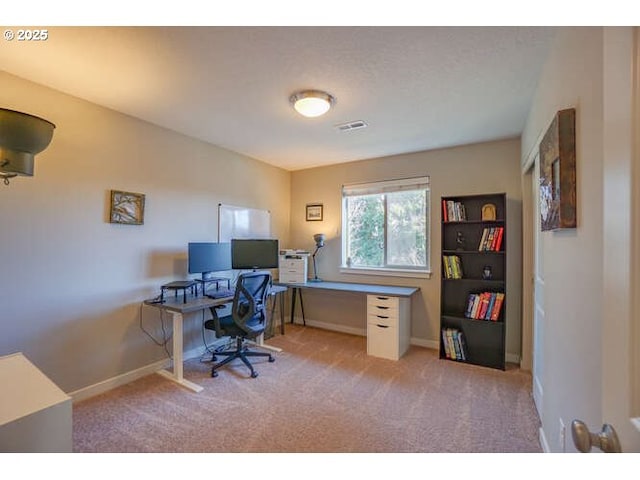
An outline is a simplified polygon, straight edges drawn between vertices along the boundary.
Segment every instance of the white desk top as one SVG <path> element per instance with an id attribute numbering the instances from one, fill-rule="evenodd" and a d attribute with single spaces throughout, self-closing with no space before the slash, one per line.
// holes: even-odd
<path id="1" fill-rule="evenodd" d="M 3 385 L 3 391 L 0 397 L 0 425 L 4 425 L 15 420 L 66 401 L 70 401 L 71 397 L 66 394 L 46 376 L 20 352 L 0 357 L 0 385 Z"/>

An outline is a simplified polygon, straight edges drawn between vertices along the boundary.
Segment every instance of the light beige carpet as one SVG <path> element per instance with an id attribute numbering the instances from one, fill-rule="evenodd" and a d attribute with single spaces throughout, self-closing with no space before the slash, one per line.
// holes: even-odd
<path id="1" fill-rule="evenodd" d="M 283 348 L 273 364 L 261 359 L 252 359 L 259 376 L 253 380 L 239 360 L 220 370 L 218 378 L 210 378 L 210 364 L 195 360 L 185 361 L 185 377 L 203 386 L 202 393 L 193 393 L 155 374 L 75 404 L 73 411 L 74 452 L 541 452 L 538 437 L 539 424 L 531 396 L 531 376 L 513 366 L 503 371 L 440 360 L 436 351 L 413 346 L 399 362 L 366 356 L 366 338 L 307 327 L 287 325 L 287 335 L 272 337 L 267 343 Z"/>

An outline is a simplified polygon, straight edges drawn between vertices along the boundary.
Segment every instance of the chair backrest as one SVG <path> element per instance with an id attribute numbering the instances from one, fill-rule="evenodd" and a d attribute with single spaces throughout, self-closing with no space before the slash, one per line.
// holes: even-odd
<path id="1" fill-rule="evenodd" d="M 272 278 L 270 272 L 251 272 L 240 274 L 237 280 L 231 314 L 234 322 L 239 328 L 245 332 L 247 337 L 253 338 L 264 332 L 266 324 L 266 305 L 267 299 L 272 282 Z"/>

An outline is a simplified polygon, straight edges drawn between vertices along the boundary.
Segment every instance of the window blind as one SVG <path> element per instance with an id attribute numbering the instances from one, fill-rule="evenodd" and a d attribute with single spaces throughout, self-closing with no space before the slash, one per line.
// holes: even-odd
<path id="1" fill-rule="evenodd" d="M 389 180 L 377 182 L 351 184 L 343 185 L 342 190 L 343 197 L 377 194 L 402 191 L 429 189 L 429 176 L 415 177 L 403 179 Z"/>

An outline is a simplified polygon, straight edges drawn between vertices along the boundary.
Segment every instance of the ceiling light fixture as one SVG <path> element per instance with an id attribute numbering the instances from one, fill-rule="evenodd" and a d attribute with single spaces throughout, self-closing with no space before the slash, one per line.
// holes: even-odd
<path id="1" fill-rule="evenodd" d="M 336 98 L 325 92 L 316 90 L 306 90 L 295 93 L 290 97 L 290 101 L 297 112 L 306 117 L 317 117 L 325 114 L 336 102 Z"/>
<path id="2" fill-rule="evenodd" d="M 55 125 L 47 120 L 28 114 L 0 107 L 0 179 L 4 180 L 5 185 L 9 185 L 9 180 L 17 175 L 32 176 L 34 171 L 34 157 L 48 146 L 52 138 Z"/>

